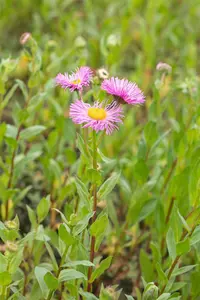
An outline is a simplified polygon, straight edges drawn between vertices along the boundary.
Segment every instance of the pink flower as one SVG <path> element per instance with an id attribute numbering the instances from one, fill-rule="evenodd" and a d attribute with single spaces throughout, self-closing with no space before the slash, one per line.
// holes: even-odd
<path id="1" fill-rule="evenodd" d="M 89 85 L 92 78 L 93 73 L 91 69 L 89 67 L 85 66 L 86 67 L 81 67 L 77 69 L 77 71 L 71 74 L 66 73 L 64 74 L 59 73 L 56 77 L 55 80 L 57 85 L 61 85 L 60 86 L 65 89 L 68 88 L 72 93 L 75 89 L 76 90 L 82 91 L 83 87 L 83 86 L 87 86 Z"/>
<path id="2" fill-rule="evenodd" d="M 108 93 L 114 95 L 117 101 L 118 99 L 121 103 L 121 100 L 124 101 L 129 104 L 133 105 L 137 104 L 141 104 L 145 102 L 145 98 L 142 92 L 135 83 L 130 82 L 126 79 L 120 79 L 116 77 L 112 77 L 109 79 L 105 79 L 100 87 Z"/>
<path id="3" fill-rule="evenodd" d="M 80 100 L 76 100 L 75 103 L 71 104 L 70 109 L 69 115 L 73 122 L 77 124 L 85 124 L 82 128 L 89 127 L 96 131 L 96 132 L 105 130 L 106 134 L 110 135 L 113 131 L 114 129 L 118 129 L 118 127 L 115 123 L 122 123 L 123 114 L 122 113 L 122 107 L 115 102 L 111 103 L 113 104 L 108 105 L 104 108 L 102 104 L 103 103 L 95 102 L 93 106 Z"/>

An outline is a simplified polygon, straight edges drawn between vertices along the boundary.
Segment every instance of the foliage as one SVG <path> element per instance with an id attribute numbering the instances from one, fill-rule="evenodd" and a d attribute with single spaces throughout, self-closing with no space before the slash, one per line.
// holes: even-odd
<path id="1" fill-rule="evenodd" d="M 1 0 L 3 14 L 0 21 L 1 44 L 0 79 L 0 256 L 0 299 L 85 299 L 89 300 L 132 299 L 200 299 L 199 275 L 200 245 L 200 145 L 199 72 L 198 49 L 200 1 L 108 0 L 97 1 L 85 0 L 30 1 L 22 0 L 16 2 Z M 102 78 L 99 69 L 104 67 L 109 76 L 124 77 L 136 82 L 142 89 L 146 97 L 145 105 L 140 107 L 124 107 L 125 113 L 124 124 L 111 136 L 98 134 L 97 169 L 92 166 L 93 150 L 91 132 L 84 134 L 80 126 L 76 127 L 68 117 L 70 103 L 78 97 L 55 86 L 54 77 L 60 72 L 69 72 L 82 65 L 90 65 L 96 73 L 92 89 L 85 92 L 83 98 L 104 100 L 106 94 L 99 89 Z M 93 222 L 94 218 L 92 188 L 93 184 L 97 185 L 97 220 Z M 172 68 L 172 72 L 156 70 L 156 65 L 161 61 L 168 63 Z M 96 238 L 94 262 L 90 258 L 90 242 L 91 236 Z M 26 36 L 20 37 L 24 31 L 32 33 Z M 88 283 L 88 269 L 92 272 Z M 92 291 L 86 290 L 92 283 Z"/>

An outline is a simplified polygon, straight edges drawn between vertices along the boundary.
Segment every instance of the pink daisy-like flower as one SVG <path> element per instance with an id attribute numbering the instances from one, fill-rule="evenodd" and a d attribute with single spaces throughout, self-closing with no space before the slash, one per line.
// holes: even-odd
<path id="1" fill-rule="evenodd" d="M 56 77 L 55 80 L 57 85 L 61 85 L 60 86 L 65 89 L 68 88 L 72 93 L 75 89 L 76 90 L 82 91 L 83 87 L 83 86 L 87 86 L 89 85 L 92 78 L 93 73 L 91 69 L 89 67 L 85 66 L 77 69 L 76 72 L 75 72 L 71 74 L 66 73 L 64 74 L 59 73 Z"/>
<path id="2" fill-rule="evenodd" d="M 107 92 L 107 93 L 112 94 L 115 98 L 121 102 L 124 101 L 129 104 L 133 105 L 137 104 L 141 104 L 145 102 L 145 98 L 142 92 L 136 84 L 136 83 L 129 82 L 127 79 L 120 79 L 117 77 L 112 77 L 109 79 L 105 79 L 102 83 L 101 88 Z"/>
<path id="3" fill-rule="evenodd" d="M 102 103 L 96 102 L 95 102 L 93 106 L 80 100 L 76 100 L 75 103 L 71 104 L 70 109 L 69 115 L 73 122 L 77 124 L 85 124 L 82 128 L 89 127 L 96 131 L 96 132 L 105 130 L 106 134 L 110 135 L 113 131 L 114 129 L 118 129 L 118 127 L 115 123 L 122 123 L 123 113 L 122 115 L 122 110 L 121 106 L 116 103 L 116 102 L 106 106 L 107 107 L 103 107 Z"/>

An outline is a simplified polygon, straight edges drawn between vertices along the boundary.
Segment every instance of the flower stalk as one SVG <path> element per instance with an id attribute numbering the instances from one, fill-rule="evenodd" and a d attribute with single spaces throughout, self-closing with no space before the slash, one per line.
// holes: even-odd
<path id="1" fill-rule="evenodd" d="M 96 133 L 93 129 L 93 137 L 92 135 L 93 141 L 93 167 L 96 171 L 97 169 L 97 140 Z M 97 201 L 97 185 L 98 184 L 94 183 L 93 188 L 93 211 L 94 213 L 92 219 L 92 224 L 94 223 L 96 219 Z M 95 237 L 93 236 L 91 237 L 90 256 L 90 260 L 93 264 L 95 253 Z M 87 290 L 89 293 L 92 289 L 92 285 L 90 282 L 91 275 L 92 273 L 92 267 L 89 267 L 88 272 L 88 285 Z"/>

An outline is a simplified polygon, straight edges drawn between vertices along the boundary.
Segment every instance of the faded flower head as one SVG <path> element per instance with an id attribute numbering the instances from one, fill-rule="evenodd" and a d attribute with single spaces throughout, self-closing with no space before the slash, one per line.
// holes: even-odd
<path id="1" fill-rule="evenodd" d="M 76 100 L 75 103 L 71 104 L 70 109 L 69 115 L 73 122 L 77 124 L 84 124 L 83 128 L 88 127 L 89 127 L 96 131 L 96 132 L 105 130 L 106 134 L 110 135 L 113 131 L 113 130 L 118 129 L 117 123 L 122 123 L 122 121 L 123 115 L 121 106 L 120 106 L 115 102 L 114 102 L 110 105 L 103 107 L 102 103 L 96 102 L 95 102 L 93 106 L 80 100 Z"/>
<path id="2" fill-rule="evenodd" d="M 168 64 L 163 62 L 159 62 L 156 67 L 156 70 L 160 71 L 164 71 L 171 72 L 172 71 L 172 67 Z"/>
<path id="3" fill-rule="evenodd" d="M 64 74 L 59 73 L 56 77 L 55 80 L 57 85 L 59 85 L 63 88 L 66 89 L 68 88 L 72 93 L 75 89 L 76 90 L 82 91 L 83 87 L 83 86 L 87 86 L 89 85 L 92 78 L 93 73 L 91 69 L 89 67 L 85 66 L 77 69 L 76 72 L 75 72 L 71 74 L 66 73 Z"/>
<path id="4" fill-rule="evenodd" d="M 125 102 L 132 105 L 139 104 L 141 104 L 145 102 L 145 98 L 142 92 L 136 84 L 136 83 L 129 82 L 127 79 L 120 79 L 117 77 L 112 77 L 109 79 L 104 80 L 101 86 L 101 88 L 107 92 L 115 97 L 115 99 L 121 102 Z"/>

